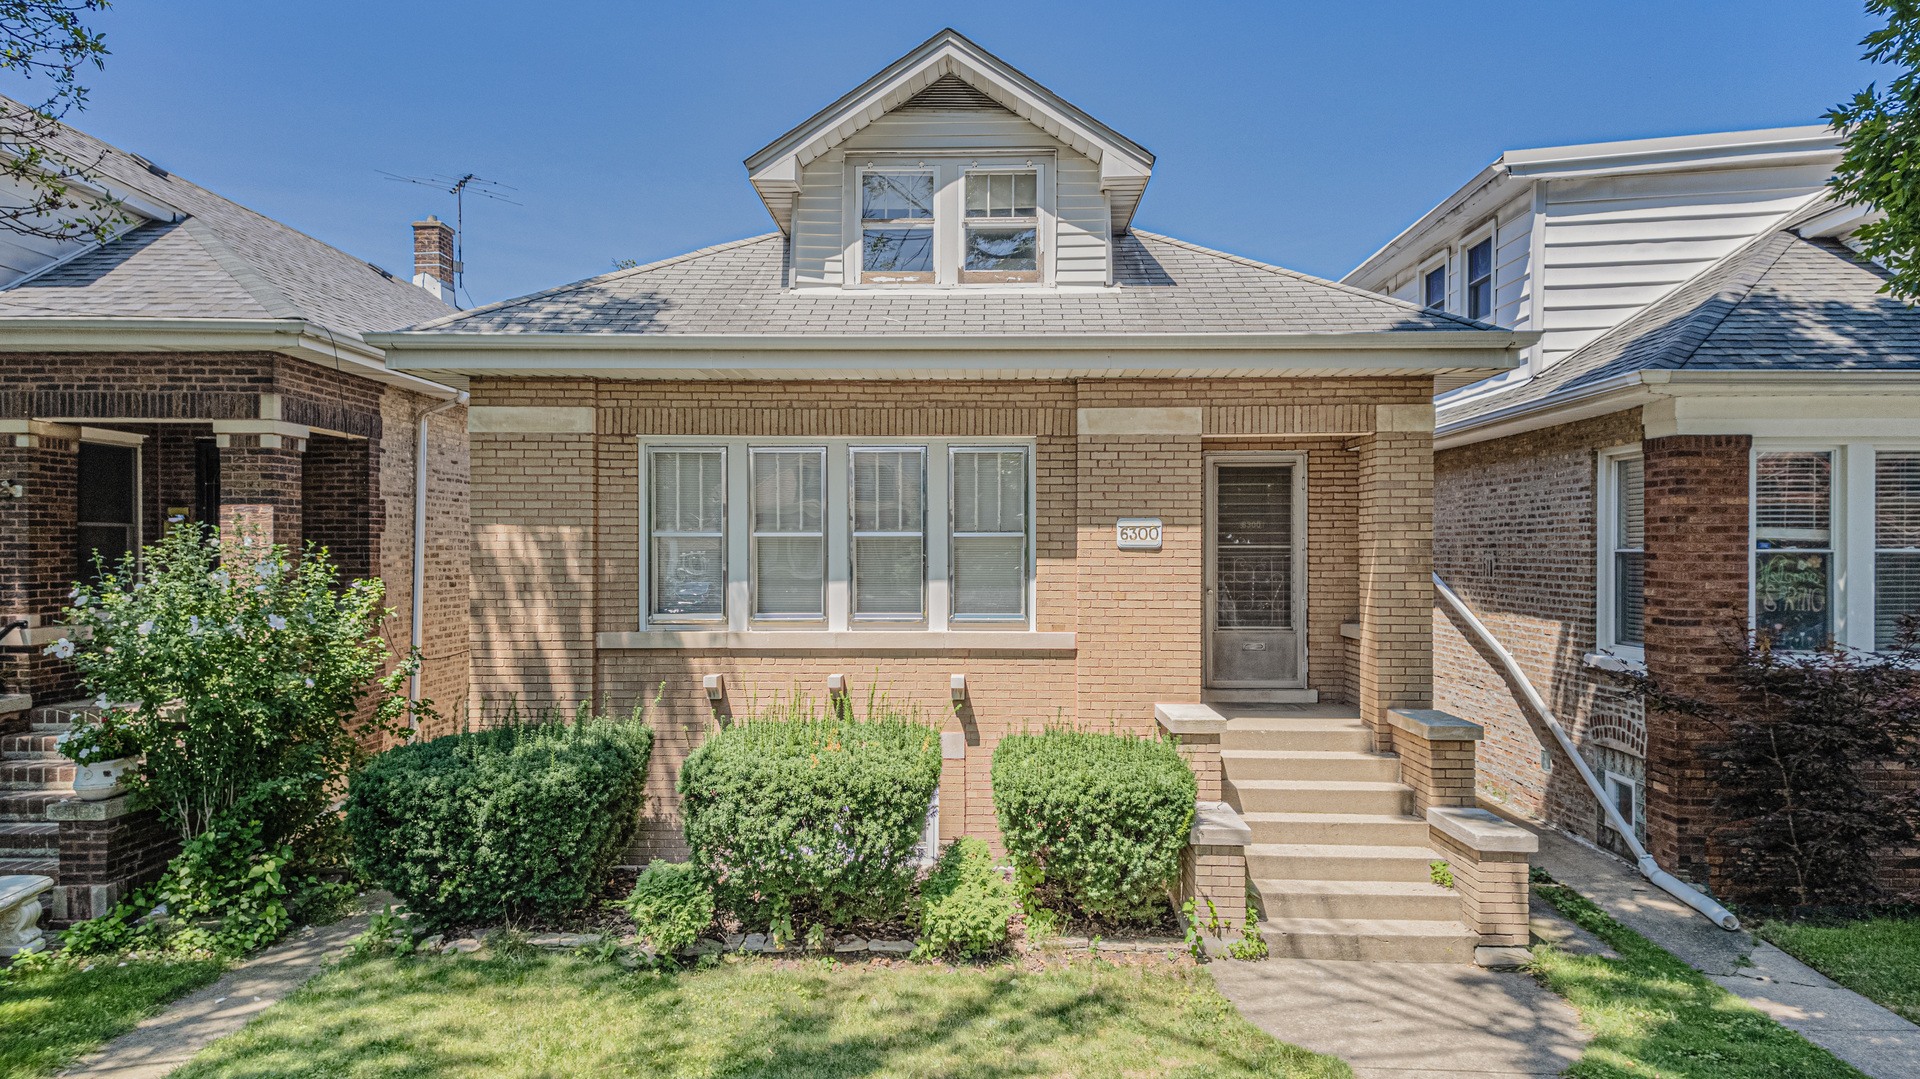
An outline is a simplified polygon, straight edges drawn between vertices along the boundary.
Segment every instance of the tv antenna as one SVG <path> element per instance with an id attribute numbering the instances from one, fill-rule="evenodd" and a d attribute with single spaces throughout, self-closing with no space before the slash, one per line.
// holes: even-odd
<path id="1" fill-rule="evenodd" d="M 499 182 L 481 178 L 471 173 L 458 176 L 435 174 L 427 176 L 408 176 L 377 170 L 389 180 L 411 183 L 445 191 L 456 198 L 456 249 L 454 255 L 454 266 L 457 288 L 463 287 L 464 270 L 463 245 L 464 194 L 470 188 L 480 196 L 512 205 L 522 205 L 501 193 L 517 189 Z"/>

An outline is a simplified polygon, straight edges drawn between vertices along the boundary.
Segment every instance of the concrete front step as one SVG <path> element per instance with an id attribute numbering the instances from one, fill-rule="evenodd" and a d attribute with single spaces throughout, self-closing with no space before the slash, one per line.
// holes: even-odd
<path id="1" fill-rule="evenodd" d="M 1429 842 L 1429 827 L 1425 822 L 1398 813 L 1388 814 L 1294 812 L 1265 813 L 1244 812 L 1241 819 L 1250 826 L 1254 844 L 1334 844 L 1368 846 L 1420 846 Z"/>
<path id="2" fill-rule="evenodd" d="M 62 787 L 70 789 L 76 774 L 76 765 L 72 761 L 59 757 L 22 760 L 0 760 L 0 790 L 29 791 L 49 787 Z"/>
<path id="3" fill-rule="evenodd" d="M 1221 736 L 1221 750 L 1268 750 L 1370 752 L 1372 748 L 1372 732 L 1357 718 L 1331 717 L 1294 718 L 1277 715 L 1230 718 Z"/>
<path id="4" fill-rule="evenodd" d="M 1419 846 L 1376 846 L 1345 844 L 1256 844 L 1246 847 L 1248 875 L 1256 879 L 1431 882 L 1431 863 L 1440 860 L 1430 849 Z"/>
<path id="5" fill-rule="evenodd" d="M 53 822 L 15 823 L 0 824 L 0 859 L 12 859 L 57 858 L 59 849 L 58 824 Z"/>
<path id="6" fill-rule="evenodd" d="M 28 858 L 22 859 L 0 858 L 0 876 L 23 875 L 33 875 L 57 878 L 59 874 L 59 864 L 58 857 L 52 858 Z"/>
<path id="7" fill-rule="evenodd" d="M 1265 915 L 1275 918 L 1323 918 L 1361 920 L 1385 919 L 1446 921 L 1459 919 L 1462 909 L 1460 893 L 1423 881 L 1392 881 L 1324 879 L 1314 880 L 1257 879 L 1252 882 L 1260 895 Z"/>
<path id="8" fill-rule="evenodd" d="M 1413 790 L 1398 782 L 1339 781 L 1333 780 L 1229 780 L 1224 784 L 1226 800 L 1242 813 L 1344 813 L 1398 815 L 1410 813 L 1413 805 Z"/>
<path id="9" fill-rule="evenodd" d="M 61 757 L 57 747 L 57 733 L 27 733 L 0 736 L 0 759 L 12 760 L 49 759 Z"/>
<path id="10" fill-rule="evenodd" d="M 73 796 L 73 790 L 69 787 L 64 789 L 51 788 L 28 792 L 0 792 L 0 823 L 46 822 L 46 807 L 55 802 L 66 800 Z"/>
<path id="11" fill-rule="evenodd" d="M 1269 918 L 1260 923 L 1272 956 L 1278 958 L 1435 963 L 1472 963 L 1478 937 L 1463 924 L 1455 921 L 1294 918 Z"/>
<path id="12" fill-rule="evenodd" d="M 43 727 L 63 729 L 77 722 L 84 722 L 106 710 L 91 699 L 83 699 L 40 706 L 33 709 L 30 714 L 30 721 L 36 730 Z"/>
<path id="13" fill-rule="evenodd" d="M 1223 771 L 1228 780 L 1322 780 L 1400 782 L 1400 760 L 1397 756 L 1350 751 L 1252 750 L 1222 750 Z"/>

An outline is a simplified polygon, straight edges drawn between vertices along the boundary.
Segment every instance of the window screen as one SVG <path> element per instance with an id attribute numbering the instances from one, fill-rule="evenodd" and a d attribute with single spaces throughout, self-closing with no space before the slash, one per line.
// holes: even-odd
<path id="1" fill-rule="evenodd" d="M 1644 642 L 1644 465 L 1640 457 L 1618 459 L 1615 467 L 1613 560 L 1614 643 L 1639 645 Z"/>
<path id="2" fill-rule="evenodd" d="M 649 453 L 649 500 L 651 558 L 651 614 L 669 620 L 719 621 L 725 617 L 724 449 L 656 449 Z"/>
<path id="3" fill-rule="evenodd" d="M 1468 318 L 1485 319 L 1491 316 L 1493 308 L 1493 241 L 1490 237 L 1470 248 L 1467 253 L 1467 269 L 1466 304 Z"/>
<path id="4" fill-rule="evenodd" d="M 1883 649 L 1892 646 L 1899 632 L 1903 616 L 1920 616 L 1920 452 L 1880 452 L 1876 454 L 1875 500 L 1875 647 Z"/>
<path id="5" fill-rule="evenodd" d="M 854 448 L 850 449 L 852 530 L 853 614 L 854 618 L 917 620 L 924 616 L 925 538 L 924 507 L 925 451 L 918 448 Z"/>
<path id="6" fill-rule="evenodd" d="M 1028 522 L 1027 505 L 1027 455 L 1025 449 L 956 449 L 951 453 L 952 553 L 952 615 L 959 620 L 1019 619 L 1025 617 Z"/>
<path id="7" fill-rule="evenodd" d="M 753 610 L 755 618 L 818 619 L 824 617 L 824 553 L 823 510 L 824 449 L 752 450 L 752 480 Z"/>
<path id="8" fill-rule="evenodd" d="M 1781 648 L 1810 649 L 1823 647 L 1832 635 L 1832 508 L 1831 504 L 1832 454 L 1826 451 L 1782 451 L 1757 454 L 1754 515 L 1756 627 Z"/>

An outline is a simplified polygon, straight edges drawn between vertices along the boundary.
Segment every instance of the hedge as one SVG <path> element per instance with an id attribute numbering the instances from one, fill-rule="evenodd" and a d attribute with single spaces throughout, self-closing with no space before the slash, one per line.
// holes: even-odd
<path id="1" fill-rule="evenodd" d="M 634 713 L 633 719 L 535 723 L 453 735 L 392 749 L 376 758 L 351 778 L 345 816 L 359 867 L 428 923 L 438 926 L 492 924 L 507 919 L 554 919 L 581 908 L 600 885 L 635 830 L 654 734 Z"/>
<path id="2" fill-rule="evenodd" d="M 785 709 L 716 732 L 688 757 L 679 776 L 685 835 L 692 857 L 714 888 L 717 906 L 753 930 L 780 925 L 788 919 L 839 926 L 860 918 L 889 918 L 905 912 L 916 873 L 914 855 L 942 766 L 937 731 L 910 716 L 870 704 L 867 719 L 817 715 L 797 700 Z"/>
<path id="3" fill-rule="evenodd" d="M 1189 766 L 1167 741 L 1053 728 L 1040 734 L 1008 735 L 995 750 L 991 771 L 993 796 L 1001 830 L 1021 883 L 1044 905 L 1124 920 L 1141 919 L 1161 909 L 1178 875 L 1181 850 L 1188 843 L 1198 788 Z"/>

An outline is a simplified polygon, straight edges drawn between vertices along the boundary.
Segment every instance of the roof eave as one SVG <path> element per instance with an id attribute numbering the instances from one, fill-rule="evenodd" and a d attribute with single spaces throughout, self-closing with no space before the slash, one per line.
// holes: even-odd
<path id="1" fill-rule="evenodd" d="M 1117 334 L 637 334 L 602 333 L 472 333 L 402 330 L 363 335 L 368 344 L 385 350 L 487 350 L 492 349 L 570 351 L 963 351 L 1298 350 L 1519 350 L 1539 341 L 1540 332 L 1511 330 L 1395 330 L 1354 333 L 1139 333 Z"/>

